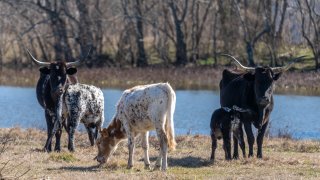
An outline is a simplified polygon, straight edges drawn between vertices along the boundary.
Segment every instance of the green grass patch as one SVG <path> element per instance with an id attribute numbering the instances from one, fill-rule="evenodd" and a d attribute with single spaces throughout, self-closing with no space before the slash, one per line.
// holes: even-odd
<path id="1" fill-rule="evenodd" d="M 80 160 L 75 157 L 74 156 L 72 153 L 53 153 L 51 154 L 50 155 L 49 160 L 59 162 L 67 162 L 69 163 L 78 161 Z"/>

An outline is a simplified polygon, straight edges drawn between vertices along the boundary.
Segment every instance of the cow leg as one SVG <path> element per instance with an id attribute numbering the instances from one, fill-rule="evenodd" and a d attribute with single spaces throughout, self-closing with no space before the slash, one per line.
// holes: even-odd
<path id="1" fill-rule="evenodd" d="M 148 131 L 146 132 L 141 134 L 142 142 L 142 147 L 144 151 L 144 159 L 145 169 L 150 169 L 150 163 L 148 149 L 149 151 L 149 143 L 148 139 L 149 137 L 149 133 Z"/>
<path id="2" fill-rule="evenodd" d="M 68 122 L 68 129 L 69 133 L 68 144 L 68 150 L 72 152 L 76 151 L 75 150 L 74 145 L 74 135 L 75 131 L 79 124 L 80 119 L 78 117 L 74 116 L 71 114 L 70 118 Z"/>
<path id="3" fill-rule="evenodd" d="M 60 126 L 57 130 L 55 135 L 56 139 L 55 149 L 54 150 L 58 152 L 62 151 L 61 150 L 61 144 L 60 146 L 61 142 L 60 139 L 61 141 L 62 129 Z"/>
<path id="4" fill-rule="evenodd" d="M 90 124 L 89 125 L 85 125 L 88 135 L 88 137 L 90 141 L 91 146 L 94 146 L 95 142 L 95 137 L 94 126 L 96 125 Z"/>
<path id="5" fill-rule="evenodd" d="M 102 114 L 99 121 L 97 121 L 96 125 L 95 129 L 96 127 L 95 132 L 95 139 L 97 139 L 98 135 L 102 128 L 102 124 L 104 121 L 104 117 Z"/>
<path id="6" fill-rule="evenodd" d="M 133 167 L 133 158 L 135 143 L 134 144 L 135 139 L 133 133 L 130 133 L 129 131 L 128 136 L 128 142 L 129 156 L 127 168 L 130 169 Z"/>
<path id="7" fill-rule="evenodd" d="M 238 159 L 239 158 L 238 149 L 238 136 L 237 138 L 235 134 L 233 134 L 233 138 L 234 148 L 233 159 Z"/>
<path id="8" fill-rule="evenodd" d="M 167 167 L 167 154 L 168 140 L 165 132 L 164 127 L 157 128 L 156 126 L 156 130 L 158 137 L 158 138 L 160 142 L 160 152 L 159 157 L 156 163 L 156 167 L 159 167 L 161 163 L 161 169 L 162 171 L 166 171 Z"/>
<path id="9" fill-rule="evenodd" d="M 62 118 L 62 124 L 59 124 L 59 126 L 55 135 L 56 138 L 55 151 L 60 152 L 61 150 L 61 139 L 63 127 L 66 129 L 66 118 L 64 115 Z"/>
<path id="10" fill-rule="evenodd" d="M 217 146 L 217 139 L 215 135 L 214 130 L 211 130 L 211 136 L 212 146 L 212 150 L 210 159 L 212 163 L 214 163 L 215 157 L 215 153 Z"/>
<path id="11" fill-rule="evenodd" d="M 264 135 L 269 121 L 267 120 L 266 122 L 258 132 L 257 141 L 257 147 L 258 145 L 257 152 L 257 156 L 258 158 L 262 158 L 262 147 Z"/>
<path id="12" fill-rule="evenodd" d="M 52 150 L 51 144 L 53 135 L 52 136 L 53 124 L 54 126 L 53 122 L 54 118 L 53 120 L 53 116 L 51 116 L 49 112 L 46 109 L 45 114 L 45 115 L 47 126 L 47 138 L 46 143 L 44 147 L 44 151 L 49 152 L 53 151 Z"/>
<path id="13" fill-rule="evenodd" d="M 249 153 L 248 157 L 252 157 L 253 156 L 253 152 L 254 136 L 252 130 L 251 122 L 244 122 L 244 126 L 247 137 L 249 149 Z"/>
<path id="14" fill-rule="evenodd" d="M 231 135 L 230 128 L 223 128 L 222 130 L 223 142 L 223 146 L 225 153 L 225 159 L 227 160 L 231 160 Z"/>
<path id="15" fill-rule="evenodd" d="M 242 127 L 242 123 L 239 127 L 239 137 L 240 135 L 239 140 L 239 144 L 242 151 L 243 157 L 244 158 L 246 158 L 245 145 L 243 133 Z"/>

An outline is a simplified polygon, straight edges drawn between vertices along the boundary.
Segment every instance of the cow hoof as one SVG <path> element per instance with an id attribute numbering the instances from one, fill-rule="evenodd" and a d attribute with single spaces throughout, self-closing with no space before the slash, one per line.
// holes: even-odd
<path id="1" fill-rule="evenodd" d="M 233 155 L 233 159 L 239 159 L 239 156 L 237 155 Z"/>
<path id="2" fill-rule="evenodd" d="M 129 168 L 129 170 L 133 168 L 133 166 L 132 165 L 128 165 L 127 168 L 128 170 Z"/>
<path id="3" fill-rule="evenodd" d="M 74 146 L 68 146 L 68 150 L 71 152 L 74 152 L 75 150 Z"/>
<path id="4" fill-rule="evenodd" d="M 61 148 L 59 147 L 60 148 L 55 148 L 55 152 L 61 152 Z"/>
<path id="5" fill-rule="evenodd" d="M 144 169 L 149 170 L 151 170 L 150 164 L 146 164 L 144 168 Z"/>
<path id="6" fill-rule="evenodd" d="M 262 159 L 263 158 L 261 154 L 256 156 L 258 157 L 256 158 Z"/>
<path id="7" fill-rule="evenodd" d="M 155 165 L 153 169 L 153 171 L 160 170 L 160 166 L 159 165 Z"/>
<path id="8" fill-rule="evenodd" d="M 161 171 L 165 172 L 167 169 L 167 167 L 163 167 L 165 168 L 161 168 Z"/>
<path id="9" fill-rule="evenodd" d="M 42 151 L 45 152 L 50 153 L 51 151 L 51 150 L 44 147 Z"/>

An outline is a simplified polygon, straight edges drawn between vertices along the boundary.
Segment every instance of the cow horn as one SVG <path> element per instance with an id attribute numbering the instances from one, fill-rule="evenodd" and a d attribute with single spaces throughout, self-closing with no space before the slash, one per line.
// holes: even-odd
<path id="1" fill-rule="evenodd" d="M 247 72 L 254 72 L 255 70 L 255 68 L 249 67 L 247 67 L 243 65 L 234 57 L 228 54 L 220 54 L 218 55 L 230 57 L 231 58 L 235 61 L 237 66 L 241 68 L 243 70 Z"/>
<path id="2" fill-rule="evenodd" d="M 66 63 L 66 66 L 69 67 L 74 66 L 74 67 L 78 66 L 84 62 L 85 60 L 89 55 L 91 51 L 92 47 L 91 46 L 87 54 L 84 58 L 82 58 L 79 60 L 74 62 L 70 62 Z"/>
<path id="3" fill-rule="evenodd" d="M 37 65 L 42 66 L 48 66 L 51 64 L 47 62 L 42 62 L 36 59 L 30 52 L 26 47 L 26 50 L 31 57 L 32 59 Z"/>
<path id="4" fill-rule="evenodd" d="M 283 67 L 275 67 L 271 68 L 274 73 L 284 72 L 288 70 L 288 68 L 289 70 L 291 66 L 299 60 L 303 59 L 303 58 L 307 56 L 301 56 L 296 58 L 293 59 L 293 61 L 292 59 L 290 63 Z"/>
<path id="5" fill-rule="evenodd" d="M 74 67 L 79 66 L 82 62 L 82 60 L 77 60 L 79 61 L 71 62 L 66 63 L 66 66 L 69 67 L 73 66 Z"/>

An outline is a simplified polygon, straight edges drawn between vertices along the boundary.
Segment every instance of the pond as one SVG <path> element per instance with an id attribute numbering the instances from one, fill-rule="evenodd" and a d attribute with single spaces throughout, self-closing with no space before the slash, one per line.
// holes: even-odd
<path id="1" fill-rule="evenodd" d="M 320 105 L 320 97 L 310 96 L 280 95 L 274 95 L 275 104 L 274 109 L 271 115 L 271 125 L 269 131 L 270 136 L 275 136 L 281 133 L 287 133 L 298 139 L 320 139 L 320 113 L 319 109 Z M 212 112 L 219 107 L 219 92 L 215 91 L 199 90 L 176 90 L 177 99 L 176 110 L 174 116 L 175 130 L 176 134 L 199 134 L 210 135 L 210 130 L 209 124 Z M 44 111 L 38 103 L 35 94 L 35 88 L 25 88 L 0 86 L 0 128 L 8 128 L 13 127 L 46 129 L 46 125 L 44 117 Z M 115 106 L 122 93 L 122 90 L 114 89 L 103 89 L 105 100 L 105 120 L 104 127 L 106 127 L 111 119 L 115 111 Z M 78 129 L 83 130 L 82 124 Z"/>

